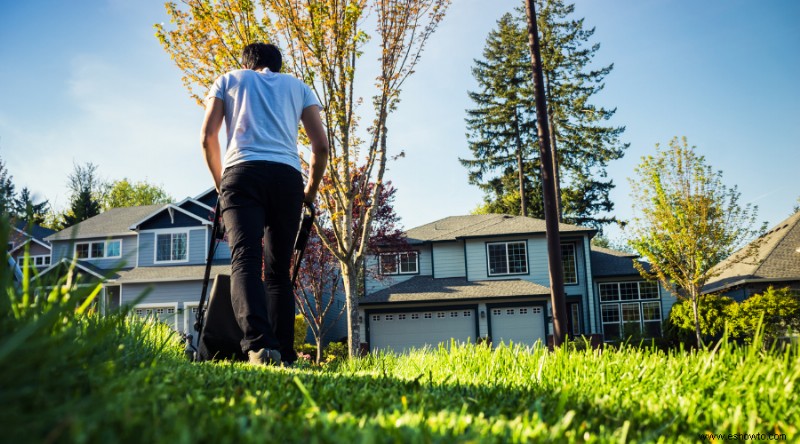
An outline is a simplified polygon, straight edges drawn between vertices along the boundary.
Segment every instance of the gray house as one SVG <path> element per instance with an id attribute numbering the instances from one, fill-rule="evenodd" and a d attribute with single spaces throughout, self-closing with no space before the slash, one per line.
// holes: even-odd
<path id="1" fill-rule="evenodd" d="M 495 344 L 510 341 L 527 345 L 550 340 L 553 330 L 544 221 L 526 217 L 493 214 L 449 217 L 407 231 L 410 250 L 399 252 L 386 251 L 370 258 L 367 266 L 380 270 L 380 278 L 366 280 L 367 295 L 360 303 L 362 347 L 370 350 L 389 349 L 396 351 L 457 340 L 474 342 L 490 340 Z M 657 285 L 643 280 L 633 266 L 634 256 L 607 249 L 591 247 L 590 240 L 597 233 L 593 229 L 560 223 L 561 244 L 569 330 L 572 335 L 591 336 L 595 341 L 616 339 L 624 333 L 638 332 L 652 336 L 660 335 L 661 320 L 665 318 L 676 299 Z"/>
<path id="2" fill-rule="evenodd" d="M 24 254 L 27 248 L 31 263 L 38 270 L 43 270 L 51 265 L 51 244 L 45 239 L 49 236 L 55 233 L 55 231 L 35 224 L 29 225 L 24 221 L 17 221 L 12 227 L 8 241 L 7 250 L 16 263 L 21 266 Z"/>
<path id="3" fill-rule="evenodd" d="M 734 254 L 717 266 L 723 269 L 722 273 L 711 280 L 703 289 L 703 293 L 718 293 L 729 296 L 740 302 L 752 295 L 763 292 L 767 287 L 772 286 L 779 288 L 788 287 L 800 293 L 800 212 L 797 212 L 771 229 L 758 240 L 759 246 L 757 254 L 753 257 L 743 258 L 742 254 Z"/>
<path id="4" fill-rule="evenodd" d="M 52 265 L 42 275 L 53 273 L 59 275 L 76 257 L 78 273 L 87 277 L 105 280 L 99 303 L 102 312 L 114 310 L 124 304 L 135 305 L 134 311 L 141 316 L 156 316 L 178 331 L 185 332 L 190 331 L 200 296 L 207 247 L 211 241 L 212 207 L 216 201 L 216 192 L 212 189 L 194 198 L 188 198 L 173 204 L 110 209 L 105 212 L 46 238 L 52 245 Z M 230 251 L 226 242 L 219 242 L 211 275 L 230 272 Z"/>
<path id="5" fill-rule="evenodd" d="M 62 276 L 75 257 L 78 280 L 104 281 L 99 306 L 101 312 L 110 312 L 124 305 L 133 307 L 134 314 L 157 317 L 179 332 L 193 333 L 193 326 L 201 294 L 208 246 L 212 239 L 213 208 L 217 200 L 216 191 L 212 188 L 197 196 L 170 204 L 111 209 L 65 230 L 52 234 L 45 239 L 52 244 L 52 264 L 42 272 L 41 278 Z M 230 250 L 227 242 L 220 240 L 212 262 L 210 289 L 217 274 L 230 274 Z M 329 331 L 329 338 L 337 339 L 345 334 L 344 325 L 337 325 Z"/>

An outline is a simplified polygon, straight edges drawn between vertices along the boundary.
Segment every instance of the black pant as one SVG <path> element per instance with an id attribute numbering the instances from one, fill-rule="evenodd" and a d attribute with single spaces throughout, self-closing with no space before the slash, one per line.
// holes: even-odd
<path id="1" fill-rule="evenodd" d="M 234 313 L 244 336 L 241 345 L 243 352 L 267 348 L 279 350 L 284 361 L 293 362 L 297 358 L 293 348 L 295 304 L 290 277 L 290 262 L 300 219 L 303 196 L 303 181 L 300 172 L 288 165 L 272 162 L 258 161 L 239 164 L 226 168 L 221 183 L 222 214 L 231 251 L 231 295 Z M 262 263 L 264 276 L 262 283 Z"/>

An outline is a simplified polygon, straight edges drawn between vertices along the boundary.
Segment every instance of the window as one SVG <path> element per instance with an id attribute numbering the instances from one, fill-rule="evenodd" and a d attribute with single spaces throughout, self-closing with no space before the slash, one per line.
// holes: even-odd
<path id="1" fill-rule="evenodd" d="M 118 240 L 99 241 L 76 243 L 75 248 L 75 256 L 80 259 L 90 259 L 113 258 L 117 258 L 121 257 L 121 240 L 117 239 Z"/>
<path id="2" fill-rule="evenodd" d="M 186 261 L 188 257 L 187 252 L 187 238 L 188 236 L 186 232 L 176 233 L 156 234 L 156 262 L 173 262 Z"/>
<path id="3" fill-rule="evenodd" d="M 641 334 L 647 337 L 661 336 L 661 304 L 659 300 L 659 292 L 657 283 L 643 281 L 628 281 L 624 282 L 600 283 L 598 287 L 605 340 L 619 339 L 634 334 Z"/>
<path id="4" fill-rule="evenodd" d="M 515 310 L 513 309 L 507 309 L 506 314 L 509 315 L 513 315 L 515 312 Z"/>
<path id="5" fill-rule="evenodd" d="M 516 274 L 525 274 L 528 272 L 527 263 L 527 254 L 526 243 L 522 241 L 514 242 L 492 243 L 487 245 L 488 272 L 489 276 Z"/>
<path id="6" fill-rule="evenodd" d="M 390 321 L 393 320 L 393 315 L 385 315 L 385 319 L 386 321 Z"/>
<path id="7" fill-rule="evenodd" d="M 410 315 L 412 320 L 417 319 L 419 319 L 419 315 L 418 313 L 414 313 Z"/>
<path id="8" fill-rule="evenodd" d="M 432 317 L 432 313 L 425 313 L 424 316 L 425 319 L 431 319 Z"/>
<path id="9" fill-rule="evenodd" d="M 499 309 L 493 309 L 492 311 L 492 315 L 499 315 L 497 316 L 501 315 L 501 310 Z"/>
<path id="10" fill-rule="evenodd" d="M 372 315 L 372 321 L 380 321 L 380 315 Z"/>
<path id="11" fill-rule="evenodd" d="M 519 314 L 523 315 L 528 313 L 528 309 L 526 308 L 520 308 L 519 310 Z"/>
<path id="12" fill-rule="evenodd" d="M 51 263 L 51 257 L 48 255 L 36 255 L 34 256 L 30 256 L 30 260 L 33 265 L 37 267 L 42 267 L 49 266 Z"/>
<path id="13" fill-rule="evenodd" d="M 416 274 L 418 271 L 418 252 L 405 252 L 403 253 L 397 253 L 381 254 L 379 257 L 379 265 L 380 273 L 384 275 L 411 274 Z"/>
<path id="14" fill-rule="evenodd" d="M 576 337 L 581 335 L 581 318 L 580 303 L 571 303 L 569 308 L 571 325 L 572 329 L 572 335 Z"/>
<path id="15" fill-rule="evenodd" d="M 398 316 L 398 320 L 405 320 L 406 318 L 406 314 L 399 314 Z"/>
<path id="16" fill-rule="evenodd" d="M 471 311 L 464 311 L 463 314 L 464 317 L 471 317 L 472 313 Z"/>
<path id="17" fill-rule="evenodd" d="M 450 312 L 450 317 L 458 317 L 458 313 L 457 311 L 454 311 Z"/>
<path id="18" fill-rule="evenodd" d="M 578 284 L 575 245 L 573 244 L 561 244 L 561 252 L 563 268 L 564 282 L 566 284 Z"/>
<path id="19" fill-rule="evenodd" d="M 443 312 L 438 312 L 437 314 L 437 318 L 445 318 L 445 313 Z"/>

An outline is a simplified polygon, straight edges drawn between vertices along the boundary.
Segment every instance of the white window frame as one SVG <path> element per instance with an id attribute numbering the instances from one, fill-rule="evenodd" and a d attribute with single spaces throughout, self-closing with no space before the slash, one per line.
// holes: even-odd
<path id="1" fill-rule="evenodd" d="M 49 255 L 31 255 L 30 258 L 30 262 L 33 266 L 38 267 L 47 267 L 51 265 L 51 256 Z M 37 264 L 37 260 L 41 260 L 41 264 Z"/>
<path id="2" fill-rule="evenodd" d="M 194 324 L 195 318 L 194 314 L 193 309 L 199 309 L 199 301 L 193 301 L 189 302 L 184 302 L 183 305 L 182 316 L 183 314 L 183 334 L 192 334 L 193 338 L 196 343 L 196 333 L 194 330 Z"/>
<path id="3" fill-rule="evenodd" d="M 659 323 L 663 322 L 661 298 L 659 285 L 655 283 L 656 293 L 656 297 L 650 298 L 642 298 L 641 286 L 648 281 L 638 280 L 632 281 L 624 281 L 604 282 L 598 283 L 598 299 L 602 313 L 603 306 L 610 305 L 616 305 L 618 310 L 619 322 L 603 322 L 601 317 L 601 323 L 603 326 L 607 324 L 615 324 L 619 326 L 620 332 L 623 336 L 625 333 L 625 324 L 630 322 L 625 322 L 623 314 L 623 305 L 629 305 L 637 304 L 639 312 L 639 324 L 641 333 L 645 335 L 646 329 L 645 323 Z M 622 299 L 620 287 L 621 284 L 631 284 L 636 283 L 636 299 Z M 651 319 L 645 320 L 645 316 L 643 304 L 658 304 L 657 309 L 653 312 L 658 314 L 658 319 Z M 616 290 L 616 299 L 601 300 L 601 288 L 606 288 L 612 285 Z"/>
<path id="4" fill-rule="evenodd" d="M 564 268 L 564 264 L 562 263 L 562 273 L 564 277 L 564 285 L 577 285 L 579 282 L 578 275 L 577 250 L 576 244 L 572 243 L 561 243 L 562 257 L 562 262 L 564 262 L 565 260 L 563 253 L 564 248 L 572 247 L 572 260 L 575 273 L 574 278 L 575 276 L 575 281 L 567 281 L 566 273 Z"/>
<path id="5" fill-rule="evenodd" d="M 132 311 L 134 315 L 139 316 L 135 313 L 137 309 L 152 310 L 163 308 L 170 309 L 170 308 L 174 310 L 172 315 L 168 315 L 160 320 L 164 322 L 175 330 L 178 331 L 179 326 L 178 321 L 178 302 L 167 302 L 165 303 L 153 303 L 139 304 L 134 306 Z M 173 317 L 170 321 L 166 321 L 169 317 Z"/>
<path id="6" fill-rule="evenodd" d="M 383 253 L 378 256 L 379 264 L 378 264 L 380 275 L 400 275 L 419 274 L 419 253 L 416 251 L 408 251 L 410 252 L 388 253 Z M 414 258 L 414 271 L 401 271 L 401 256 L 411 256 L 412 254 Z M 383 258 L 391 256 L 394 257 L 396 268 L 396 272 L 385 272 L 383 265 Z"/>
<path id="7" fill-rule="evenodd" d="M 153 264 L 159 264 L 185 263 L 189 262 L 190 252 L 190 234 L 189 230 L 171 230 L 167 231 L 154 232 Z M 174 241 L 174 237 L 173 236 L 178 234 L 185 234 L 186 238 L 186 255 L 185 259 L 179 260 L 169 259 L 171 260 L 158 260 L 158 236 L 170 236 L 170 257 L 172 254 L 172 245 Z"/>
<path id="8" fill-rule="evenodd" d="M 108 240 L 100 240 L 76 242 L 73 247 L 73 257 L 78 257 L 77 250 L 79 245 L 88 245 L 87 257 L 78 259 L 87 260 L 114 259 L 122 258 L 122 239 L 110 239 Z M 115 256 L 107 256 L 108 248 L 108 243 L 119 243 L 119 254 Z M 102 244 L 103 256 L 92 256 L 93 249 L 92 246 L 96 244 Z"/>
<path id="9" fill-rule="evenodd" d="M 485 252 L 486 250 L 487 275 L 492 276 L 524 275 L 529 273 L 527 242 L 524 240 L 519 240 L 513 241 L 494 242 L 486 243 Z M 508 246 L 511 244 L 522 244 L 524 253 L 525 266 L 525 270 L 521 272 L 510 272 L 510 265 L 509 261 Z M 492 273 L 489 248 L 497 245 L 504 245 L 505 247 L 506 272 L 500 273 Z"/>

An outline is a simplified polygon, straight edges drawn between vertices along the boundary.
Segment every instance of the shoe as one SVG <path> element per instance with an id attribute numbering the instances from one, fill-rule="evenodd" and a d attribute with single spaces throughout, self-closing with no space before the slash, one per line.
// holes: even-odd
<path id="1" fill-rule="evenodd" d="M 279 365 L 281 362 L 281 356 L 279 351 L 271 349 L 264 348 L 256 351 L 252 350 L 248 351 L 249 363 L 255 365 Z"/>

